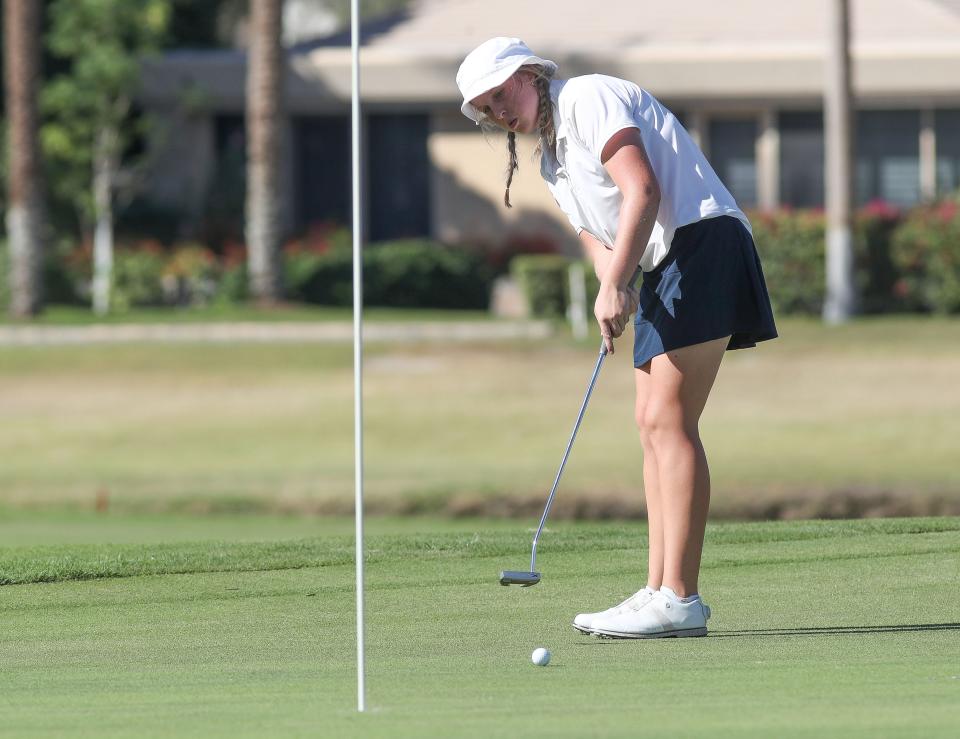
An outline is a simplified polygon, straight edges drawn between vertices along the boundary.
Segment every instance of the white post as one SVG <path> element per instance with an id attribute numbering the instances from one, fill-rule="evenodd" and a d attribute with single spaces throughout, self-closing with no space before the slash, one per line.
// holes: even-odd
<path id="1" fill-rule="evenodd" d="M 586 310 L 586 297 L 585 272 L 582 262 L 574 261 L 568 269 L 569 291 L 570 299 L 568 307 L 568 317 L 571 323 L 573 336 L 577 339 L 585 339 L 588 334 Z"/>
<path id="2" fill-rule="evenodd" d="M 357 707 L 359 712 L 365 711 L 364 578 L 363 505 L 363 415 L 362 392 L 362 314 L 363 307 L 362 292 L 362 241 L 360 149 L 361 145 L 359 86 L 359 15 L 358 0 L 351 0 L 352 99 L 352 152 L 353 268 L 354 363 L 355 429 L 355 528 L 357 663 Z"/>
<path id="3" fill-rule="evenodd" d="M 849 0 L 827 0 L 830 27 L 826 69 L 827 73 L 824 100 L 825 123 L 827 227 L 826 234 L 826 292 L 822 316 L 827 323 L 836 324 L 849 320 L 854 313 L 856 300 L 854 280 L 852 215 L 852 168 L 853 164 L 852 103 L 849 40 Z"/>
<path id="4" fill-rule="evenodd" d="M 103 128 L 96 133 L 93 173 L 94 195 L 96 218 L 96 223 L 94 235 L 94 266 L 92 287 L 93 307 L 95 313 L 100 316 L 107 314 L 110 310 L 114 255 L 113 202 L 113 174 L 115 170 L 114 152 L 116 137 L 110 128 Z"/>
<path id="5" fill-rule="evenodd" d="M 758 186 L 759 206 L 764 210 L 774 210 L 780 205 L 780 138 L 776 112 L 772 109 L 766 109 L 759 115 L 759 122 L 760 134 L 757 139 L 756 152 L 758 168 Z"/>
<path id="6" fill-rule="evenodd" d="M 935 114 L 933 109 L 927 108 L 921 111 L 920 146 L 920 185 L 921 197 L 924 202 L 933 202 L 937 196 L 936 150 Z"/>

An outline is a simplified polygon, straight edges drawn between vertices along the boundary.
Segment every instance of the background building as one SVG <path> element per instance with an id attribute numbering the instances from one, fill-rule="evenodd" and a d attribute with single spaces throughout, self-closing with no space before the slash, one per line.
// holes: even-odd
<path id="1" fill-rule="evenodd" d="M 460 112 L 454 77 L 463 55 L 489 36 L 519 35 L 539 54 L 559 62 L 561 77 L 600 72 L 632 79 L 668 104 L 692 133 L 741 204 L 748 208 L 821 207 L 824 199 L 822 102 L 827 16 L 821 4 L 734 0 L 720 4 L 699 0 L 668 4 L 615 0 L 592 4 L 562 0 L 546 5 L 505 0 L 412 0 L 406 11 L 365 27 L 362 54 L 368 239 L 414 236 L 497 243 L 514 236 L 548 237 L 571 249 L 576 241 L 542 183 L 531 157 L 534 141 L 522 141 L 521 168 L 512 191 L 513 210 L 501 206 L 507 147 L 500 136 L 484 136 Z M 960 0 L 853 0 L 852 4 L 852 50 L 857 116 L 856 196 L 860 204 L 877 199 L 905 207 L 960 188 Z M 150 199 L 195 221 L 211 210 L 242 208 L 243 148 L 244 50 L 176 51 L 147 65 L 142 103 L 166 122 L 156 140 Z M 284 160 L 285 218 L 292 233 L 319 221 L 350 221 L 350 35 L 340 32 L 289 46 L 287 93 L 288 122 Z"/>

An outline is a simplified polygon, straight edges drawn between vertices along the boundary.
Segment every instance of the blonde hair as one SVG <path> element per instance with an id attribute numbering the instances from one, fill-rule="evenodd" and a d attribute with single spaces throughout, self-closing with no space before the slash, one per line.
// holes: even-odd
<path id="1" fill-rule="evenodd" d="M 549 89 L 553 74 L 541 65 L 523 65 L 518 71 L 526 71 L 531 72 L 535 75 L 533 83 L 537 90 L 539 101 L 537 127 L 539 134 L 539 140 L 533 156 L 542 156 L 544 145 L 553 150 L 556 140 L 556 135 L 553 116 L 553 107 Z M 514 173 L 519 168 L 516 150 L 516 133 L 507 131 L 508 165 L 506 176 L 506 187 L 504 195 L 504 203 L 506 207 L 511 208 L 510 197 L 510 189 Z M 485 131 L 500 130 L 485 114 L 481 114 L 479 121 Z"/>

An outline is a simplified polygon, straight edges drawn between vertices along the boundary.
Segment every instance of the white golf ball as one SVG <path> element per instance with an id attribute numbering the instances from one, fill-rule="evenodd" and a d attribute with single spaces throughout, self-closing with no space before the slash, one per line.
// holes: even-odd
<path id="1" fill-rule="evenodd" d="M 549 662 L 552 654 L 546 649 L 541 647 L 534 650 L 531 656 L 532 663 L 538 666 L 546 666 Z"/>

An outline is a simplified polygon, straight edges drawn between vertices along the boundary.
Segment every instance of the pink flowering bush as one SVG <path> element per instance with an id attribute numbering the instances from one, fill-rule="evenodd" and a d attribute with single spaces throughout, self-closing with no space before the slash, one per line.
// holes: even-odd
<path id="1" fill-rule="evenodd" d="M 809 210 L 783 210 L 774 212 L 754 213 L 750 215 L 754 238 L 760 256 L 769 293 L 775 312 L 779 314 L 795 314 L 820 315 L 824 298 L 825 220 L 822 212 Z"/>
<path id="2" fill-rule="evenodd" d="M 895 293 L 907 309 L 943 314 L 960 314 L 960 204 L 954 200 L 947 200 L 933 205 L 914 208 L 894 233 L 891 246 L 891 260 L 898 274 L 893 287 Z"/>

